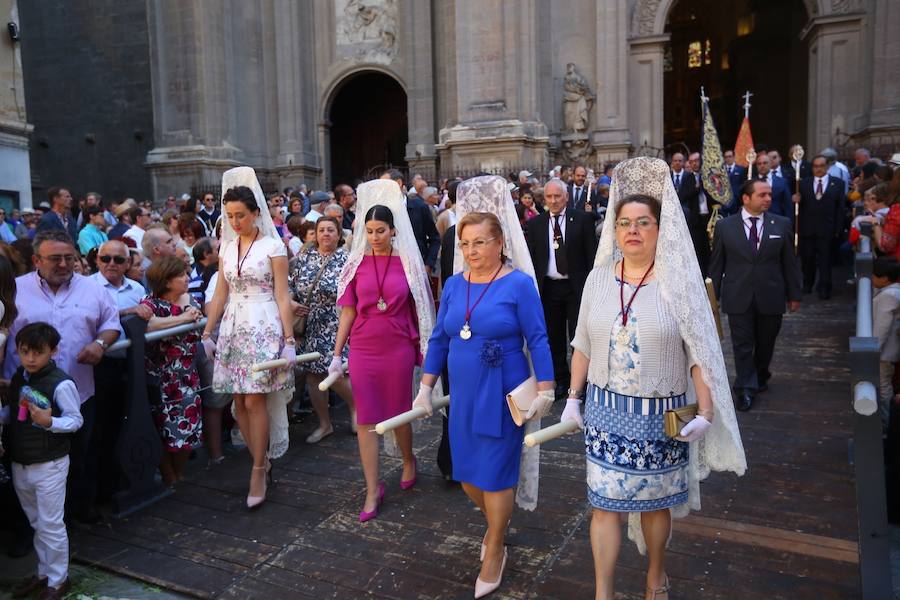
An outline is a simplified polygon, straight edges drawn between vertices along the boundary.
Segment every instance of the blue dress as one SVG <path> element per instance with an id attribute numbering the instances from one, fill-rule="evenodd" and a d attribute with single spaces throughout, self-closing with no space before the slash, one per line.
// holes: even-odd
<path id="1" fill-rule="evenodd" d="M 464 341 L 459 334 L 465 322 L 467 282 L 461 273 L 450 277 L 445 284 L 436 323 L 430 340 L 424 367 L 426 373 L 440 375 L 444 364 L 448 364 L 452 390 L 449 430 L 454 480 L 471 484 L 485 491 L 499 491 L 515 487 L 518 480 L 524 429 L 513 422 L 506 404 L 506 394 L 530 376 L 530 369 L 523 348 L 523 340 L 528 345 L 537 381 L 554 381 L 554 375 L 541 302 L 532 279 L 520 271 L 514 271 L 494 281 L 470 316 L 471 338 Z M 472 283 L 469 304 L 473 306 L 487 284 Z"/>

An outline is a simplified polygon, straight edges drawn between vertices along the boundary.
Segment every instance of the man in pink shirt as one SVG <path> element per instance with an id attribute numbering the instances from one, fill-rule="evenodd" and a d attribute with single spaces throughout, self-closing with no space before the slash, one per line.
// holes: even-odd
<path id="1" fill-rule="evenodd" d="M 51 324 L 63 335 L 55 358 L 57 366 L 70 375 L 78 388 L 84 425 L 72 439 L 69 485 L 67 504 L 77 517 L 89 521 L 96 520 L 93 504 L 96 474 L 88 466 L 86 454 L 94 421 L 94 367 L 103 357 L 106 348 L 117 340 L 121 332 L 117 306 L 104 288 L 91 278 L 74 273 L 73 268 L 77 255 L 73 242 L 66 232 L 59 230 L 45 230 L 35 236 L 33 261 L 36 271 L 18 277 L 16 300 L 18 315 L 9 332 L 4 369 L 5 376 L 8 380 L 20 364 L 14 341 L 19 330 L 27 324 L 40 321 Z"/>

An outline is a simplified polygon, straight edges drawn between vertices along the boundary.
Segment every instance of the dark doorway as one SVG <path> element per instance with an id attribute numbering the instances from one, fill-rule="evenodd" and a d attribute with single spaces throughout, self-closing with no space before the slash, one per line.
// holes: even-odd
<path id="1" fill-rule="evenodd" d="M 363 179 L 370 170 L 384 166 L 406 167 L 405 150 L 408 138 L 407 101 L 406 93 L 397 81 L 386 75 L 374 72 L 365 72 L 349 77 L 337 91 L 332 102 L 329 115 L 330 120 L 331 186 L 341 183 L 353 184 Z"/>
<path id="2" fill-rule="evenodd" d="M 748 90 L 752 93 L 750 115 L 751 131 L 756 146 L 779 150 L 784 158 L 791 144 L 805 143 L 807 127 L 808 48 L 798 35 L 808 19 L 802 0 L 680 0 L 670 12 L 666 29 L 671 35 L 664 59 L 664 139 L 668 150 L 684 143 L 692 151 L 700 150 L 701 136 L 700 87 L 704 86 L 723 148 L 733 147 L 743 116 L 743 94 Z"/>

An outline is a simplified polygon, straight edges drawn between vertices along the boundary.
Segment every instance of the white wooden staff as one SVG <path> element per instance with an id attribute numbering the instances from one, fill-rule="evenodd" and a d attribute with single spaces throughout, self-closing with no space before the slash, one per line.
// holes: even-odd
<path id="1" fill-rule="evenodd" d="M 330 374 L 318 384 L 318 389 L 321 391 L 326 391 L 339 379 L 345 374 L 348 366 L 346 362 L 342 364 L 342 371 L 339 373 L 332 373 Z"/>
<path id="2" fill-rule="evenodd" d="M 795 193 L 799 195 L 800 193 L 800 185 L 802 161 L 804 154 L 804 149 L 798 143 L 792 155 L 792 160 L 797 163 L 797 166 L 795 174 Z M 800 206 L 799 202 L 794 204 L 794 244 L 795 254 L 798 254 L 799 250 L 799 212 Z"/>
<path id="3" fill-rule="evenodd" d="M 525 436 L 524 440 L 524 444 L 529 447 L 545 443 L 580 429 L 579 425 L 575 421 L 567 420 L 539 430 L 531 434 Z"/>
<path id="4" fill-rule="evenodd" d="M 252 365 L 251 371 L 256 372 L 280 368 L 287 366 L 288 364 L 287 360 L 282 358 L 263 362 Z M 319 359 L 323 356 L 317 352 L 313 352 L 296 356 L 295 363 L 311 362 Z"/>
<path id="5" fill-rule="evenodd" d="M 423 407 L 416 407 L 411 410 L 379 423 L 375 425 L 375 430 L 379 435 L 383 435 L 387 432 L 423 417 L 427 416 Z M 433 412 L 450 405 L 450 396 L 448 395 L 432 402 Z"/>
<path id="6" fill-rule="evenodd" d="M 747 179 L 748 181 L 752 179 L 752 175 L 753 167 L 755 163 L 757 156 L 755 149 L 751 148 L 747 153 L 745 157 L 748 163 L 748 168 Z"/>

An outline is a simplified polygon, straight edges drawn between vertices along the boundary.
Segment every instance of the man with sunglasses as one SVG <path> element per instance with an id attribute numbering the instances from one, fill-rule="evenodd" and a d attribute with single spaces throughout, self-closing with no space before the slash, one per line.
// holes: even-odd
<path id="1" fill-rule="evenodd" d="M 99 271 L 92 276 L 108 293 L 117 306 L 120 319 L 129 315 L 136 315 L 148 321 L 152 315 L 152 311 L 149 307 L 140 304 L 141 299 L 147 294 L 141 283 L 128 278 L 124 275 L 131 266 L 131 258 L 127 247 L 122 241 L 114 240 L 106 242 L 100 246 L 97 257 L 97 264 Z"/>
<path id="2" fill-rule="evenodd" d="M 15 343 L 16 333 L 27 324 L 41 321 L 52 325 L 62 336 L 55 359 L 57 366 L 70 375 L 78 389 L 84 425 L 74 436 L 71 443 L 69 489 L 67 493 L 67 512 L 88 523 L 97 519 L 94 503 L 97 474 L 91 469 L 87 454 L 95 418 L 95 383 L 93 367 L 102 360 L 107 348 L 118 339 L 121 331 L 116 305 L 105 290 L 93 279 L 73 272 L 78 255 L 71 237 L 59 228 L 39 231 L 34 239 L 32 260 L 36 270 L 16 278 L 18 316 L 10 328 L 4 365 L 5 378 L 10 378 L 21 363 Z"/>

